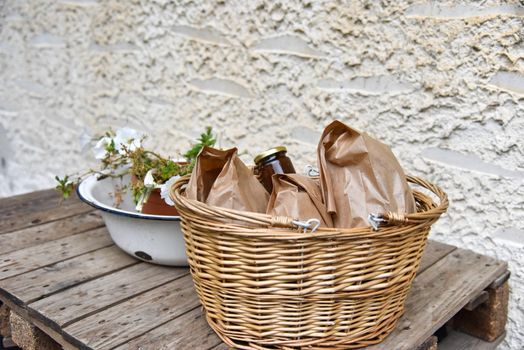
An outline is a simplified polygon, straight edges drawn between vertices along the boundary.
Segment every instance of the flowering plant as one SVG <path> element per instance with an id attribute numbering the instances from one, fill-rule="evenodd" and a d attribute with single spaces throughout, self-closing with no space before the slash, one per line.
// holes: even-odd
<path id="1" fill-rule="evenodd" d="M 152 190 L 159 189 L 161 196 L 168 205 L 175 205 L 168 196 L 169 188 L 178 178 L 191 172 L 195 164 L 197 155 L 204 146 L 214 146 L 216 141 L 211 127 L 207 127 L 205 131 L 187 152 L 183 154 L 184 160 L 178 161 L 161 156 L 157 153 L 144 148 L 142 144 L 146 136 L 135 130 L 126 127 L 115 131 L 109 130 L 104 135 L 92 140 L 95 144 L 93 150 L 95 158 L 100 160 L 100 169 L 91 169 L 80 175 L 67 175 L 62 178 L 55 176 L 57 183 L 56 188 L 65 198 L 69 197 L 77 184 L 87 175 L 96 174 L 99 180 L 109 177 L 120 178 L 130 173 L 132 181 L 128 184 L 118 187 L 114 193 L 115 205 L 121 204 L 122 199 L 122 193 L 130 189 L 138 211 L 141 211 L 143 203 L 147 200 Z"/>

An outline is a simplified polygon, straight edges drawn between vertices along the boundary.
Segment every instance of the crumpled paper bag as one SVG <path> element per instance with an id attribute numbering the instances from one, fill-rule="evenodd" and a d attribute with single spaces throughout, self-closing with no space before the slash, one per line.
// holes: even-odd
<path id="1" fill-rule="evenodd" d="M 267 213 L 276 216 L 286 216 L 294 219 L 305 220 L 315 218 L 319 220 L 322 227 L 333 227 L 333 223 L 331 217 L 322 201 L 322 197 L 318 179 L 314 179 L 310 177 L 296 174 L 276 174 L 272 176 L 273 188 L 268 204 Z"/>
<path id="2" fill-rule="evenodd" d="M 205 203 L 209 205 L 238 210 L 265 213 L 266 211 L 269 195 L 263 186 L 257 179 L 252 172 L 241 160 L 237 154 L 237 148 L 225 150 L 221 150 L 209 147 L 204 147 L 198 157 L 186 189 L 186 194 L 187 198 L 197 200 Z"/>
<path id="3" fill-rule="evenodd" d="M 320 176 L 320 184 L 323 198 L 328 212 L 332 214 L 335 227 L 348 228 L 369 226 L 368 217 L 370 213 L 384 213 L 388 211 L 400 213 L 411 213 L 415 211 L 414 197 L 405 177 L 404 171 L 389 147 L 365 133 L 361 133 L 347 126 L 339 121 L 334 121 L 325 128 L 318 146 L 317 152 Z"/>

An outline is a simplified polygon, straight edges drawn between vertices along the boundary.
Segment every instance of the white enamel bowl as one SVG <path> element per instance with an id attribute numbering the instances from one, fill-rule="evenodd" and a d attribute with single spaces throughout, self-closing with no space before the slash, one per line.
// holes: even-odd
<path id="1" fill-rule="evenodd" d="M 115 186 L 121 183 L 127 183 L 125 177 L 122 181 L 109 178 L 98 181 L 94 174 L 81 182 L 77 188 L 77 192 L 81 200 L 94 207 L 101 210 L 101 214 L 113 241 L 123 250 L 129 254 L 144 261 L 163 265 L 178 266 L 188 266 L 187 258 L 185 252 L 183 236 L 181 229 L 179 216 L 148 215 L 137 212 L 130 194 L 126 193 L 123 199 L 123 203 L 117 208 L 113 206 L 114 200 L 112 196 Z"/>

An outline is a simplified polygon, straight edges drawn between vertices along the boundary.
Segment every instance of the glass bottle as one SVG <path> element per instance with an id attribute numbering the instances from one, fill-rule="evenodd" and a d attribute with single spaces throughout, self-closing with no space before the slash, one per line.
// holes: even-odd
<path id="1" fill-rule="evenodd" d="M 272 179 L 272 174 L 296 173 L 293 165 L 289 157 L 286 156 L 287 150 L 285 146 L 278 146 L 260 153 L 254 158 L 255 166 L 254 173 L 269 193 L 271 193 L 273 188 Z"/>

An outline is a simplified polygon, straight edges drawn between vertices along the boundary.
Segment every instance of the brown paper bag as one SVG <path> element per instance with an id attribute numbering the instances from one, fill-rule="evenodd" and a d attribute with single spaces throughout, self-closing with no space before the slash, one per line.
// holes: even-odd
<path id="1" fill-rule="evenodd" d="M 263 186 L 256 178 L 251 171 L 240 159 L 237 154 L 237 149 L 221 150 L 208 147 L 204 147 L 198 156 L 197 161 L 190 178 L 186 191 L 187 198 L 197 200 L 210 205 L 239 210 L 264 213 L 266 212 L 269 195 Z"/>
<path id="2" fill-rule="evenodd" d="M 388 211 L 402 213 L 411 213 L 415 211 L 415 205 L 412 192 L 406 181 L 403 170 L 389 147 L 366 134 L 358 132 L 339 121 L 333 121 L 323 132 L 317 151 L 320 175 L 321 190 L 328 212 L 332 214 L 335 227 L 344 227 L 348 228 L 365 226 L 369 226 L 368 217 L 369 213 L 384 213 Z"/>
<path id="3" fill-rule="evenodd" d="M 318 179 L 313 179 L 306 176 L 295 174 L 276 174 L 272 176 L 273 190 L 269 200 L 267 211 L 268 214 L 278 216 L 286 216 L 294 219 L 305 220 L 315 218 L 319 220 L 322 227 L 333 227 L 333 223 L 331 217 L 323 203 Z"/>

